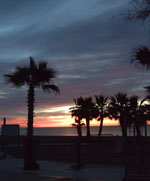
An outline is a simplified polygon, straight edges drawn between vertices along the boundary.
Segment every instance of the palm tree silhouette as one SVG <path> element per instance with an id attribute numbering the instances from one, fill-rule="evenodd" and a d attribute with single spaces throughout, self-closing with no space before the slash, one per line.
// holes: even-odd
<path id="1" fill-rule="evenodd" d="M 87 132 L 87 137 L 90 137 L 90 120 L 92 120 L 92 119 L 97 117 L 96 112 L 96 110 L 95 105 L 92 99 L 92 97 L 86 97 L 84 98 L 80 96 L 81 97 L 77 98 L 76 105 L 78 105 L 78 109 L 81 113 L 82 115 L 82 119 L 85 119 L 86 120 Z"/>
<path id="2" fill-rule="evenodd" d="M 148 48 L 148 47 L 144 45 L 145 46 L 140 46 L 134 49 L 133 50 L 131 56 L 131 63 L 135 63 L 135 65 L 139 66 L 144 69 L 149 70 L 150 70 L 150 48 Z"/>
<path id="3" fill-rule="evenodd" d="M 56 72 L 54 69 L 50 68 L 47 67 L 47 62 L 41 61 L 37 66 L 35 63 L 33 58 L 31 56 L 30 58 L 30 63 L 29 67 L 16 67 L 16 70 L 11 74 L 5 74 L 4 76 L 6 79 L 7 83 L 10 83 L 17 87 L 17 88 L 22 86 L 27 85 L 28 87 L 27 102 L 28 110 L 28 114 L 27 133 L 27 145 L 28 154 L 26 159 L 25 157 L 24 168 L 24 169 L 33 170 L 31 169 L 36 169 L 37 165 L 35 162 L 33 154 L 33 128 L 34 109 L 35 95 L 35 88 L 37 88 L 41 87 L 43 90 L 44 91 L 54 91 L 57 93 L 59 93 L 59 88 L 55 85 L 52 83 L 52 79 L 56 77 Z"/>
<path id="4" fill-rule="evenodd" d="M 129 99 L 129 108 L 131 121 L 132 121 L 135 128 L 136 128 L 137 136 L 141 136 L 141 132 L 140 130 L 143 125 L 145 125 L 146 120 L 144 119 L 146 119 L 146 115 L 145 112 L 146 114 L 145 106 L 142 104 L 147 100 L 145 99 L 144 99 L 140 101 L 139 102 L 139 97 L 137 96 L 131 96 Z"/>
<path id="5" fill-rule="evenodd" d="M 115 95 L 115 96 L 110 98 L 110 102 L 108 106 L 108 108 L 109 116 L 112 120 L 113 118 L 117 120 L 118 118 L 121 128 L 122 132 L 122 136 L 126 137 L 127 135 L 127 128 L 128 124 L 127 120 L 128 116 L 128 111 L 129 107 L 128 102 L 128 98 L 126 93 L 122 93 L 120 92 L 116 94 Z"/>
<path id="6" fill-rule="evenodd" d="M 146 112 L 145 110 L 146 114 L 145 127 L 145 136 L 147 136 L 147 123 L 150 119 L 150 85 L 148 86 L 143 87 L 146 89 L 146 93 L 147 93 L 146 99 L 148 103 L 148 104 L 145 105 L 145 108 Z"/>
<path id="7" fill-rule="evenodd" d="M 78 99 L 74 99 L 75 106 L 71 107 L 69 112 L 70 112 L 72 117 L 75 117 L 75 123 L 72 124 L 72 126 L 76 126 L 77 128 L 77 130 L 79 138 L 83 137 L 82 136 L 82 132 L 81 127 L 86 124 L 82 123 L 83 116 L 82 113 L 81 106 L 79 105 L 80 101 L 80 98 L 76 98 Z"/>
<path id="8" fill-rule="evenodd" d="M 142 69 L 147 70 L 149 71 L 150 69 L 150 48 L 146 47 L 148 46 L 142 45 L 144 46 L 140 46 L 134 49 L 133 49 L 131 57 L 131 63 L 135 63 L 136 66 L 140 66 Z M 148 119 L 149 121 L 149 114 L 148 116 L 149 110 L 149 105 L 146 105 L 145 107 L 147 114 L 147 120 L 146 120 L 145 121 L 145 135 L 147 135 L 147 121 Z M 146 90 L 148 94 L 147 99 L 150 100 L 150 86 L 147 86 L 143 88 L 147 89 Z"/>
<path id="9" fill-rule="evenodd" d="M 97 96 L 98 95 L 95 95 L 96 105 L 96 106 L 98 110 L 98 115 L 97 120 L 100 121 L 100 124 L 98 136 L 100 137 L 102 132 L 103 124 L 103 122 L 104 118 L 108 116 L 108 112 L 107 108 L 108 104 L 108 97 L 105 96 L 101 94 Z"/>
<path id="10" fill-rule="evenodd" d="M 75 119 L 75 123 L 70 124 L 78 129 L 77 130 L 77 132 L 80 140 L 82 137 L 82 128 L 81 130 L 82 126 L 86 125 L 83 123 L 82 123 L 80 119 L 76 117 Z"/>

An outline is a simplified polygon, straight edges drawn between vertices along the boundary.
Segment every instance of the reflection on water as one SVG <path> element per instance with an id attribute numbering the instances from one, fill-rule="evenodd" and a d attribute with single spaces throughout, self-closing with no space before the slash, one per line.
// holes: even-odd
<path id="1" fill-rule="evenodd" d="M 34 128 L 34 135 L 38 135 L 53 136 L 77 136 L 77 131 L 75 127 L 51 127 L 47 128 Z M 111 134 L 115 136 L 117 135 L 121 136 L 121 131 L 120 126 L 105 126 L 104 125 L 102 134 Z M 90 129 L 91 131 L 91 135 L 97 135 L 98 133 L 98 131 L 99 127 L 92 127 Z M 22 135 L 26 135 L 26 128 L 21 128 L 20 130 L 20 134 Z M 86 127 L 83 127 L 82 129 L 83 135 L 86 135 Z M 150 136 L 150 126 L 147 126 L 148 132 L 148 136 Z M 131 132 L 131 135 L 133 135 L 133 132 Z"/>
<path id="2" fill-rule="evenodd" d="M 43 135 L 48 136 L 77 136 L 77 132 L 76 127 L 48 127 L 43 128 L 34 128 L 34 135 L 39 135 L 39 136 Z M 122 135 L 121 132 L 120 126 L 104 126 L 103 129 L 102 134 L 110 134 L 114 136 L 118 135 L 120 136 Z M 98 133 L 99 127 L 91 127 L 90 130 L 91 131 L 91 135 L 97 135 Z M 20 128 L 20 135 L 26 135 L 27 131 L 27 129 L 25 128 Z M 86 127 L 83 127 L 82 130 L 83 136 L 87 135 L 86 134 Z M 148 125 L 147 128 L 148 132 L 148 136 L 150 136 L 150 125 Z M 133 132 L 131 129 L 130 135 L 133 136 Z M 144 135 L 144 131 L 143 130 L 142 135 Z M 1 134 L 1 128 L 0 130 L 0 136 Z"/>

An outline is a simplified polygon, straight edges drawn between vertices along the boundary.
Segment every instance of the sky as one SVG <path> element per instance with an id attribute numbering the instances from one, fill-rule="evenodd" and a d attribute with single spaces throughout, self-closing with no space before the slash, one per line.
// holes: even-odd
<path id="1" fill-rule="evenodd" d="M 125 15 L 128 9 L 132 8 L 128 0 L 65 0 L 32 0 L 28 1 L 24 0 L 0 0 L 0 75 L 0 124 L 5 116 L 8 124 L 12 124 L 16 123 L 26 127 L 27 121 L 27 107 L 26 103 L 27 91 L 26 85 L 19 89 L 7 84 L 4 79 L 3 75 L 14 71 L 16 66 L 21 66 L 28 65 L 30 56 L 34 57 L 36 62 L 43 60 L 48 61 L 48 66 L 54 68 L 57 72 L 57 77 L 52 81 L 60 88 L 61 94 L 56 96 L 52 91 L 50 94 L 44 93 L 40 89 L 36 89 L 35 118 L 34 126 L 70 126 L 73 121 L 69 112 L 69 107 L 74 105 L 73 98 L 91 96 L 97 95 L 102 93 L 107 96 L 113 96 L 118 92 L 125 92 L 131 95 L 137 95 L 143 98 L 145 94 L 144 86 L 149 84 L 149 72 L 144 72 L 138 69 L 130 62 L 132 50 L 137 46 L 149 43 L 149 37 L 147 29 L 147 25 L 140 22 L 130 21 L 125 21 Z M 114 124 L 114 121 L 105 120 L 105 124 Z M 93 121 L 92 125 L 98 124 Z"/>

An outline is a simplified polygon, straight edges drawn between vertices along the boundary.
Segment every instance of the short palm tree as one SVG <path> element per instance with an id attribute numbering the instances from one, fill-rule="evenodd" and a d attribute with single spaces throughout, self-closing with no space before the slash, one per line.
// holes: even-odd
<path id="1" fill-rule="evenodd" d="M 120 92 L 116 94 L 115 95 L 115 96 L 110 98 L 110 102 L 108 106 L 108 110 L 109 116 L 111 119 L 119 120 L 119 121 L 121 128 L 122 132 L 122 136 L 126 137 L 127 136 L 127 132 L 128 120 L 127 122 L 128 116 L 128 108 L 129 110 L 128 105 L 129 107 L 128 102 L 128 98 L 126 93 L 122 93 Z"/>
<path id="2" fill-rule="evenodd" d="M 50 68 L 47 67 L 47 62 L 40 62 L 38 63 L 40 64 L 36 65 L 34 60 L 31 56 L 30 58 L 30 63 L 29 67 L 16 67 L 16 70 L 11 74 L 5 74 L 4 77 L 5 77 L 7 82 L 12 84 L 17 87 L 20 87 L 26 85 L 28 86 L 28 93 L 27 98 L 28 114 L 27 133 L 27 140 L 28 147 L 27 145 L 28 154 L 26 160 L 25 158 L 24 168 L 29 170 L 36 169 L 37 165 L 35 162 L 33 154 L 33 128 L 34 109 L 35 95 L 35 88 L 37 88 L 41 87 L 43 90 L 44 91 L 54 91 L 57 93 L 59 93 L 59 88 L 55 85 L 52 83 L 52 79 L 56 77 L 56 72 L 54 69 Z"/>
<path id="3" fill-rule="evenodd" d="M 72 126 L 76 126 L 79 138 L 83 137 L 82 136 L 82 131 L 81 127 L 85 125 L 84 124 L 82 121 L 83 117 L 81 107 L 79 104 L 79 102 L 78 98 L 76 99 L 74 99 L 75 106 L 71 107 L 69 112 L 71 113 L 71 116 L 75 118 L 75 123 L 72 124 Z"/>
<path id="4" fill-rule="evenodd" d="M 92 119 L 97 117 L 96 112 L 95 104 L 94 103 L 92 97 L 86 97 L 84 98 L 80 96 L 81 97 L 77 98 L 77 102 L 76 103 L 78 106 L 78 110 L 80 110 L 82 115 L 82 118 L 86 120 L 87 132 L 87 137 L 90 137 L 90 122 Z"/>
<path id="5" fill-rule="evenodd" d="M 104 118 L 108 117 L 108 112 L 107 108 L 108 104 L 108 97 L 105 96 L 101 94 L 97 96 L 98 95 L 95 95 L 96 105 L 96 106 L 98 110 L 98 115 L 97 120 L 100 121 L 100 124 L 98 136 L 100 137 L 102 132 Z"/>

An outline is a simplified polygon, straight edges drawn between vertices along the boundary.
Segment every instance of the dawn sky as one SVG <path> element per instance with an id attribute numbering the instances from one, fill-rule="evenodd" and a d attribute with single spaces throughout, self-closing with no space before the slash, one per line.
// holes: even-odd
<path id="1" fill-rule="evenodd" d="M 112 96 L 119 91 L 128 93 L 130 95 L 136 94 L 144 98 L 145 94 L 143 87 L 149 83 L 149 72 L 142 72 L 130 64 L 130 57 L 132 49 L 143 44 L 148 44 L 149 38 L 147 31 L 147 27 L 141 23 L 133 21 L 127 22 L 122 14 L 126 13 L 129 7 L 129 1 L 127 0 L 45 0 L 32 0 L 28 1 L 24 0 L 0 0 L 0 22 L 1 26 L 0 31 L 0 72 L 1 76 L 0 81 L 0 108 L 1 124 L 3 117 L 7 117 L 8 123 L 17 123 L 24 127 L 27 122 L 27 111 L 26 102 L 27 86 L 17 89 L 10 85 L 6 84 L 2 75 L 13 71 L 16 66 L 21 66 L 29 64 L 29 56 L 34 57 L 35 61 L 46 60 L 49 66 L 57 70 L 57 77 L 53 82 L 60 88 L 61 94 L 56 96 L 54 93 L 49 94 L 45 93 L 38 89 L 36 91 L 36 109 L 35 126 L 69 126 L 73 121 L 68 111 L 69 107 L 73 105 L 73 99 L 82 96 L 91 96 L 102 93 L 108 96 Z"/>

